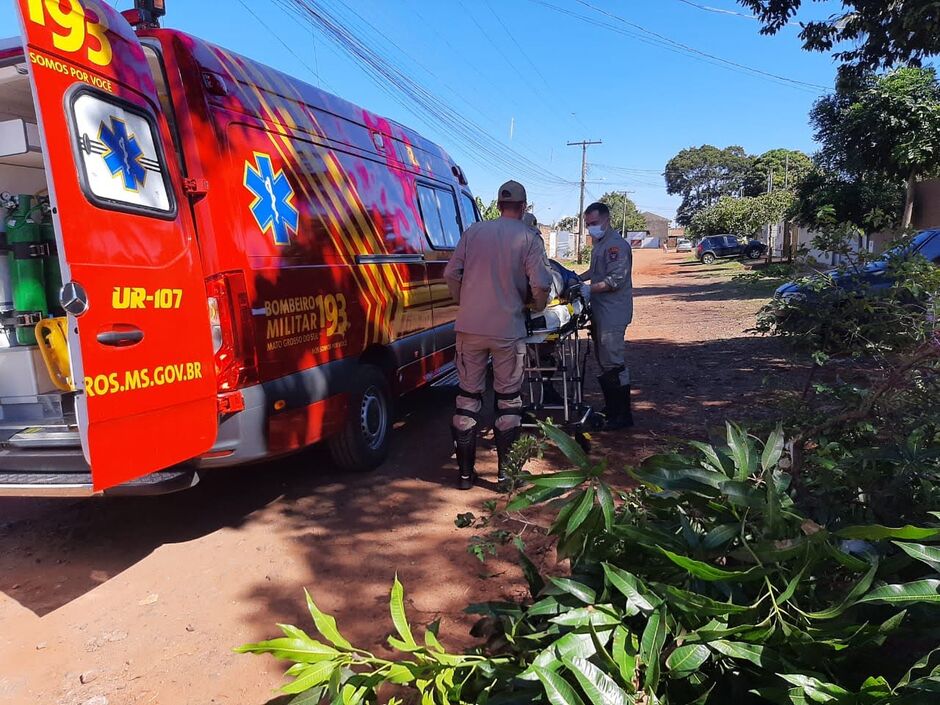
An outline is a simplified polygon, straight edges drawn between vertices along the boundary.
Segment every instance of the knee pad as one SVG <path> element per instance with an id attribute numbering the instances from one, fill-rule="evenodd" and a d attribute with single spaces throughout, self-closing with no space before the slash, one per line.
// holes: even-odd
<path id="1" fill-rule="evenodd" d="M 456 407 L 452 422 L 454 428 L 461 431 L 466 431 L 475 427 L 480 422 L 480 413 L 482 409 L 482 394 L 467 392 L 460 388 L 456 401 Z"/>
<path id="2" fill-rule="evenodd" d="M 494 426 L 501 431 L 506 431 L 521 426 L 523 411 L 523 403 L 520 391 L 508 393 L 495 393 L 495 399 L 496 405 Z"/>

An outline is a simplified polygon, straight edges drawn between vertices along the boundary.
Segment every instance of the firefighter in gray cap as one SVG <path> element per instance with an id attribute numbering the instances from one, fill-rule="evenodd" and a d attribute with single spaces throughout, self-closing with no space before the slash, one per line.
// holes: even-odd
<path id="1" fill-rule="evenodd" d="M 526 336 L 525 309 L 530 300 L 535 311 L 545 308 L 552 281 L 541 239 L 521 220 L 526 211 L 526 191 L 518 182 L 508 181 L 499 188 L 497 198 L 501 218 L 473 224 L 464 232 L 444 273 L 450 292 L 459 305 L 456 322 L 457 344 L 456 362 L 460 386 L 452 426 L 459 472 L 458 487 L 470 490 L 475 480 L 475 453 L 488 361 L 492 358 L 496 406 L 494 428 L 498 459 L 500 490 L 507 490 L 506 471 L 510 448 L 520 435 L 522 416 L 522 388 L 526 350 L 523 340 Z"/>
<path id="2" fill-rule="evenodd" d="M 581 278 L 591 283 L 583 285 L 583 293 L 591 302 L 592 320 L 597 359 L 601 372 L 599 379 L 605 402 L 606 430 L 616 430 L 633 427 L 630 372 L 624 361 L 625 332 L 633 317 L 632 248 L 620 234 L 610 226 L 610 213 L 607 204 L 596 202 L 587 207 L 584 213 L 584 220 L 593 243 L 590 268 Z"/>

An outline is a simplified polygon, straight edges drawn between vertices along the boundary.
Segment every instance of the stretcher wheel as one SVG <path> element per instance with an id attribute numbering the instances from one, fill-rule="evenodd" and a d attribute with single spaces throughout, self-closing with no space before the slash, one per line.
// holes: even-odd
<path id="1" fill-rule="evenodd" d="M 333 459 L 341 468 L 351 471 L 369 471 L 380 465 L 387 458 L 389 447 L 389 437 L 393 421 L 391 399 L 387 380 L 381 370 L 371 365 L 362 365 L 357 371 L 354 387 L 350 394 L 346 421 L 343 430 L 328 442 Z"/>

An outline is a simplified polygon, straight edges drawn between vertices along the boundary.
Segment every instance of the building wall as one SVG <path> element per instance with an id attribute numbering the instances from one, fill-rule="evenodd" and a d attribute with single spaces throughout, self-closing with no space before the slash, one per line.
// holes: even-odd
<path id="1" fill-rule="evenodd" d="M 940 227 L 940 178 L 917 183 L 915 187 L 915 202 L 913 224 L 916 229 L 928 229 Z"/>
<path id="2" fill-rule="evenodd" d="M 845 258 L 841 255 L 828 251 L 819 250 L 813 247 L 813 240 L 816 233 L 803 227 L 795 228 L 797 234 L 797 255 L 803 255 L 820 266 L 830 266 L 834 267 L 842 264 Z M 850 250 L 855 252 L 866 251 L 871 254 L 878 255 L 885 251 L 898 235 L 894 233 L 886 232 L 879 232 L 866 235 L 859 235 L 850 245 Z"/>
<path id="3" fill-rule="evenodd" d="M 669 219 L 663 217 L 649 212 L 643 212 L 643 216 L 646 222 L 646 229 L 650 236 L 655 238 L 659 238 L 661 242 L 666 241 L 669 235 Z"/>
<path id="4" fill-rule="evenodd" d="M 677 227 L 673 228 L 668 228 L 668 236 L 667 246 L 670 248 L 675 248 L 679 239 L 683 239 L 687 237 L 685 227 Z"/>
<path id="5" fill-rule="evenodd" d="M 551 231 L 547 237 L 543 237 L 546 244 L 546 250 L 548 258 L 564 260 L 573 258 L 574 254 L 575 235 L 567 231 Z"/>

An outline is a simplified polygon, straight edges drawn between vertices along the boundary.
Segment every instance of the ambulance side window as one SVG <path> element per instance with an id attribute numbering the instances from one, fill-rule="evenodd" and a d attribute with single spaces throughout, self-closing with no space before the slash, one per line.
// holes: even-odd
<path id="1" fill-rule="evenodd" d="M 466 192 L 462 191 L 460 195 L 461 214 L 463 221 L 463 229 L 465 230 L 474 223 L 479 221 L 479 218 L 474 201 Z"/>
<path id="2" fill-rule="evenodd" d="M 433 248 L 438 249 L 451 249 L 455 248 L 461 233 L 460 223 L 458 219 L 456 202 L 452 192 L 419 183 L 418 188 L 419 203 L 427 235 Z"/>
<path id="3" fill-rule="evenodd" d="M 448 248 L 455 248 L 461 236 L 462 230 L 458 216 L 456 199 L 451 191 L 447 191 L 440 189 L 435 189 L 437 193 L 441 214 L 443 224 Z"/>
<path id="4" fill-rule="evenodd" d="M 154 117 L 147 111 L 94 90 L 83 88 L 73 92 L 70 102 L 73 136 L 81 183 L 87 198 L 96 205 L 105 208 L 175 217 L 176 205 L 169 183 L 166 164 Z"/>

